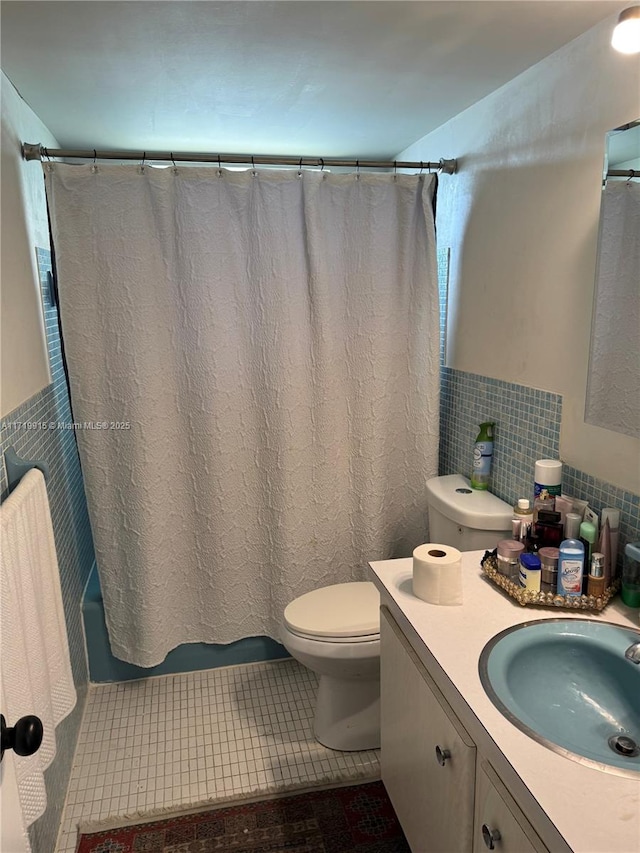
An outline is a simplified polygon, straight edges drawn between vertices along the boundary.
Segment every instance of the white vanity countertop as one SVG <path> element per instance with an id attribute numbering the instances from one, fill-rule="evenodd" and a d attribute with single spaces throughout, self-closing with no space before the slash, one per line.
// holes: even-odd
<path id="1" fill-rule="evenodd" d="M 459 606 L 440 606 L 427 603 L 412 595 L 412 558 L 372 562 L 373 581 L 380 591 L 384 603 L 390 599 L 404 616 L 466 702 L 479 722 L 506 758 L 571 849 L 579 853 L 640 853 L 640 779 L 621 777 L 576 762 L 554 752 L 527 736 L 504 718 L 491 702 L 483 689 L 478 672 L 479 656 L 486 643 L 500 631 L 522 622 L 556 617 L 589 618 L 639 628 L 637 612 L 628 608 L 618 599 L 593 618 L 583 612 L 555 611 L 550 608 L 522 607 L 484 577 L 480 567 L 483 550 L 463 553 L 463 604 Z M 408 637 L 414 646 L 416 638 Z"/>

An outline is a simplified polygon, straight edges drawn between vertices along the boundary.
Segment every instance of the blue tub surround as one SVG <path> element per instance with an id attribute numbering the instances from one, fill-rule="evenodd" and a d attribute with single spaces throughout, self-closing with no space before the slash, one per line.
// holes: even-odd
<path id="1" fill-rule="evenodd" d="M 105 619 L 104 604 L 97 572 L 95 568 L 90 577 L 82 607 L 91 682 L 101 683 L 132 680 L 152 676 L 182 673 L 244 663 L 281 659 L 290 656 L 282 645 L 267 637 L 249 637 L 227 645 L 199 643 L 182 644 L 170 652 L 161 664 L 148 668 L 142 668 L 123 661 L 113 656 L 110 647 Z"/>

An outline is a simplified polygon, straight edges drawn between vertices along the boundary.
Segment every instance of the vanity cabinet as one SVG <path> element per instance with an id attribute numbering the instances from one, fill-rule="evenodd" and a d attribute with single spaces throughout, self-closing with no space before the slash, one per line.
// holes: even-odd
<path id="1" fill-rule="evenodd" d="M 546 849 L 490 764 L 479 758 L 476 776 L 473 853 L 484 853 L 488 850 L 494 850 L 498 853 L 545 853 Z"/>
<path id="2" fill-rule="evenodd" d="M 472 850 L 474 789 L 476 748 L 386 608 L 381 609 L 381 761 L 382 779 L 411 848 L 416 853 L 468 853 Z"/>
<path id="3" fill-rule="evenodd" d="M 435 683 L 386 607 L 381 607 L 381 763 L 382 779 L 413 853 L 485 853 L 488 849 L 501 853 L 543 853 L 547 850 L 493 768 L 478 752 L 475 744 Z"/>

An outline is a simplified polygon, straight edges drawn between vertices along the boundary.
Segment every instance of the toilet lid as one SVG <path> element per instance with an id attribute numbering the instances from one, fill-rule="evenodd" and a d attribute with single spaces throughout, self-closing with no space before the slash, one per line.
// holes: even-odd
<path id="1" fill-rule="evenodd" d="M 311 636 L 324 637 L 356 637 L 379 633 L 380 628 L 379 605 L 379 593 L 372 582 L 350 582 L 323 587 L 305 594 L 291 602 L 284 611 L 284 620 L 287 627 L 291 631 Z"/>

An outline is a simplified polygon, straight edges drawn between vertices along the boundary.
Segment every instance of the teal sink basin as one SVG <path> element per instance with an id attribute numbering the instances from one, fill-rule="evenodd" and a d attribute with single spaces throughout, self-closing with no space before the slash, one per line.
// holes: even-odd
<path id="1" fill-rule="evenodd" d="M 480 655 L 479 670 L 482 684 L 490 699 L 506 718 L 524 732 L 549 748 L 570 758 L 619 775 L 640 775 L 640 665 L 625 657 L 625 651 L 640 640 L 640 631 L 608 623 L 578 619 L 549 619 L 520 624 L 498 634 L 485 647 Z"/>

